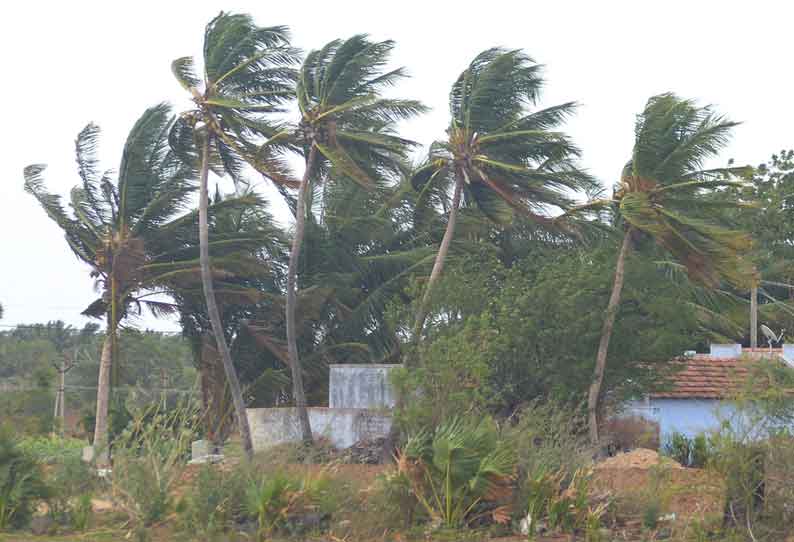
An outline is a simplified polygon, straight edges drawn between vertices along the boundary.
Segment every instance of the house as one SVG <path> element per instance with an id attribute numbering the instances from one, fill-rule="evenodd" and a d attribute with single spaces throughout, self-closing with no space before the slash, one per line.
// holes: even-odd
<path id="1" fill-rule="evenodd" d="M 680 360 L 685 366 L 672 377 L 672 386 L 667 390 L 650 394 L 641 400 L 628 402 L 623 415 L 638 416 L 659 425 L 660 442 L 667 442 L 672 434 L 677 432 L 692 437 L 702 432 L 718 428 L 724 420 L 729 420 L 734 412 L 732 407 L 726 400 L 747 378 L 749 370 L 748 364 L 754 359 L 775 357 L 794 367 L 794 344 L 784 344 L 782 348 L 744 348 L 739 344 L 712 344 L 708 354 L 688 352 Z"/>

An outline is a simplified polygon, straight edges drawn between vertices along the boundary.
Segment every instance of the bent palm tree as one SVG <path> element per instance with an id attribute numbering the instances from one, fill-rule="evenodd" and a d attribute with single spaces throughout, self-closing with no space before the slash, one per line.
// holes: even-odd
<path id="1" fill-rule="evenodd" d="M 101 448 L 107 445 L 109 391 L 112 373 L 116 370 L 115 355 L 118 326 L 134 307 L 147 306 L 156 315 L 173 312 L 172 304 L 148 298 L 152 293 L 179 288 L 184 281 L 198 272 L 197 261 L 184 253 L 195 241 L 195 212 L 175 217 L 186 205 L 193 190 L 189 179 L 196 173 L 169 149 L 167 133 L 174 119 L 165 104 L 147 110 L 136 123 L 127 138 L 116 183 L 111 172 L 100 173 L 97 169 L 96 146 L 100 129 L 90 124 L 79 133 L 76 143 L 78 170 L 82 183 L 71 190 L 70 213 L 65 209 L 59 196 L 47 192 L 42 180 L 43 165 L 28 166 L 25 170 L 25 189 L 37 199 L 47 213 L 63 231 L 70 247 L 77 257 L 91 267 L 91 273 L 101 287 L 102 295 L 83 312 L 87 315 L 107 318 L 107 336 L 102 349 L 98 386 L 94 445 Z M 241 205 L 238 200 L 224 203 L 228 206 Z"/>
<path id="2" fill-rule="evenodd" d="M 626 259 L 633 247 L 633 238 L 646 234 L 671 255 L 675 261 L 684 267 L 691 279 L 713 289 L 723 280 L 738 285 L 746 284 L 753 273 L 752 266 L 739 256 L 751 247 L 750 237 L 725 226 L 714 211 L 743 205 L 732 196 L 725 197 L 716 189 L 741 183 L 735 182 L 735 175 L 747 173 L 747 168 L 703 169 L 704 160 L 715 156 L 726 145 L 731 131 L 738 124 L 714 113 L 710 107 L 698 107 L 693 101 L 681 99 L 672 94 L 663 94 L 651 98 L 636 123 L 634 149 L 611 200 L 601 200 L 582 206 L 580 210 L 610 207 L 623 225 L 623 238 L 616 262 L 614 284 L 607 308 L 597 355 L 593 378 L 588 395 L 588 417 L 590 438 L 595 445 L 598 441 L 598 407 L 610 340 L 621 297 Z"/>
<path id="3" fill-rule="evenodd" d="M 271 136 L 276 130 L 268 121 L 267 115 L 280 110 L 280 105 L 292 97 L 295 73 L 291 67 L 297 55 L 290 46 L 286 27 L 257 27 L 248 15 L 221 13 L 206 26 L 203 49 L 204 75 L 203 81 L 194 73 L 192 57 L 182 57 L 173 62 L 172 71 L 182 86 L 189 91 L 196 106 L 193 110 L 183 113 L 171 134 L 172 147 L 189 163 L 200 163 L 199 226 L 201 254 L 200 258 L 204 295 L 213 332 L 232 394 L 236 418 L 246 454 L 250 459 L 253 449 L 241 389 L 231 358 L 215 297 L 208 247 L 208 194 L 207 181 L 210 168 L 220 175 L 228 174 L 237 182 L 243 182 L 242 171 L 246 163 L 276 183 L 291 183 L 286 167 L 279 158 L 278 149 L 270 144 L 258 145 L 261 139 Z"/>
<path id="4" fill-rule="evenodd" d="M 375 189 L 385 176 L 398 175 L 412 143 L 395 135 L 394 125 L 397 121 L 411 117 L 426 110 L 418 101 L 381 98 L 381 91 L 406 75 L 402 68 L 384 72 L 384 67 L 394 46 L 393 41 L 373 42 L 363 35 L 356 35 L 344 41 L 334 40 L 321 49 L 310 52 L 300 69 L 296 91 L 301 118 L 294 138 L 285 132 L 284 139 L 295 139 L 303 150 L 305 169 L 299 188 L 295 209 L 296 223 L 287 277 L 286 319 L 288 351 L 293 383 L 293 393 L 299 415 L 303 440 L 309 443 L 312 439 L 303 386 L 296 331 L 297 274 L 304 234 L 310 185 L 333 179 L 347 179 L 367 189 Z"/>
<path id="5" fill-rule="evenodd" d="M 426 163 L 413 174 L 412 182 L 421 195 L 430 190 L 452 191 L 446 228 L 416 316 L 413 340 L 418 341 L 426 318 L 431 292 L 442 271 L 453 238 L 462 197 L 495 223 L 509 223 L 516 212 L 537 223 L 551 225 L 549 212 L 554 209 L 566 209 L 571 207 L 573 192 L 594 186 L 593 180 L 574 166 L 573 162 L 580 152 L 563 133 L 550 130 L 561 124 L 576 108 L 573 102 L 531 112 L 527 108 L 537 102 L 543 82 L 540 73 L 542 67 L 521 52 L 493 48 L 480 53 L 460 75 L 451 90 L 449 101 L 451 120 L 446 139 L 432 143 Z"/>
<path id="6" fill-rule="evenodd" d="M 217 192 L 209 209 L 221 206 L 223 202 L 241 197 L 251 201 L 249 206 L 224 208 L 213 214 L 209 227 L 214 261 L 219 258 L 235 258 L 235 267 L 224 266 L 224 273 L 215 278 L 216 294 L 225 334 L 233 352 L 240 337 L 240 330 L 245 321 L 257 314 L 257 308 L 263 301 L 280 295 L 283 263 L 286 259 L 286 241 L 267 209 L 266 202 L 253 194 L 223 197 Z M 223 444 L 233 426 L 234 418 L 233 406 L 222 362 L 219 356 L 202 291 L 201 280 L 189 286 L 185 285 L 171 293 L 178 311 L 183 332 L 193 347 L 193 359 L 199 374 L 207 438 L 215 444 Z M 198 257 L 198 243 L 194 247 L 194 257 Z"/>

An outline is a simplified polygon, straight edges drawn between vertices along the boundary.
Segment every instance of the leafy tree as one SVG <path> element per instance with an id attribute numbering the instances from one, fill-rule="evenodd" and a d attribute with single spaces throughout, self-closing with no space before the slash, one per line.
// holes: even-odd
<path id="1" fill-rule="evenodd" d="M 588 395 L 589 434 L 593 444 L 598 442 L 598 425 L 597 414 L 609 346 L 624 284 L 626 259 L 642 236 L 649 236 L 684 268 L 692 280 L 714 289 L 723 280 L 739 285 L 747 284 L 753 271 L 749 262 L 741 257 L 750 247 L 750 236 L 728 228 L 720 212 L 743 204 L 732 197 L 719 197 L 719 188 L 738 184 L 733 179 L 738 174 L 746 174 L 747 168 L 732 168 L 703 169 L 704 161 L 715 156 L 727 142 L 730 132 L 738 124 L 712 112 L 711 107 L 702 107 L 671 94 L 662 94 L 651 98 L 637 120 L 635 127 L 635 142 L 631 158 L 623 170 L 621 179 L 611 199 L 594 202 L 581 209 L 610 207 L 624 233 L 615 268 L 614 283 L 605 315 L 592 382 Z"/>
<path id="2" fill-rule="evenodd" d="M 435 425 L 452 413 L 490 414 L 505 419 L 532 402 L 562 404 L 577 412 L 590 383 L 591 354 L 598 346 L 603 319 L 593 308 L 608 303 L 615 249 L 610 243 L 583 247 L 536 247 L 529 253 L 506 267 L 493 247 L 483 243 L 480 249 L 452 259 L 434 291 L 433 305 L 418 352 L 420 363 L 417 368 L 404 372 L 399 383 L 408 392 L 422 391 L 404 409 L 401 420 L 409 428 Z M 688 348 L 708 343 L 709 332 L 700 323 L 697 307 L 690 302 L 690 291 L 668 278 L 665 270 L 653 261 L 653 246 L 648 240 L 639 246 L 627 269 L 623 308 L 615 324 L 614 347 L 603 388 L 610 405 L 619 405 L 626 400 L 656 389 L 663 389 L 676 366 L 668 361 Z M 410 309 L 402 308 L 403 318 L 411 318 Z"/>
<path id="3" fill-rule="evenodd" d="M 102 349 L 97 395 L 97 419 L 94 442 L 101 447 L 107 443 L 107 415 L 113 360 L 117 351 L 117 330 L 121 321 L 143 305 L 157 315 L 173 312 L 170 304 L 150 299 L 145 292 L 177 284 L 182 275 L 192 273 L 192 263 L 176 260 L 175 254 L 186 241 L 184 226 L 195 222 L 192 214 L 175 218 L 192 191 L 188 181 L 192 173 L 168 148 L 167 132 L 172 120 L 168 106 L 162 104 L 146 110 L 127 137 L 116 183 L 110 171 L 101 174 L 97 169 L 96 149 L 99 128 L 91 123 L 79 133 L 76 144 L 78 171 L 83 183 L 72 190 L 70 204 L 71 212 L 67 212 L 58 196 L 45 191 L 42 178 L 43 165 L 28 166 L 25 170 L 25 189 L 37 199 L 47 213 L 64 232 L 68 244 L 77 257 L 91 267 L 91 276 L 97 280 L 103 294 L 84 311 L 85 315 L 106 318 L 108 333 Z"/>
<path id="4" fill-rule="evenodd" d="M 474 206 L 495 223 L 509 223 L 516 212 L 536 223 L 550 225 L 549 209 L 566 209 L 571 206 L 573 192 L 594 186 L 592 180 L 575 167 L 573 161 L 580 152 L 563 133 L 551 131 L 575 110 L 575 104 L 567 103 L 531 112 L 527 109 L 538 102 L 542 85 L 541 67 L 520 51 L 492 48 L 480 53 L 460 75 L 451 90 L 449 101 L 451 120 L 445 139 L 433 143 L 426 163 L 413 174 L 413 185 L 423 193 L 454 191 L 448 208 L 447 227 L 416 315 L 414 340 L 418 341 L 425 321 L 431 292 L 442 271 L 454 234 L 462 198 L 467 206 Z"/>
<path id="5" fill-rule="evenodd" d="M 272 143 L 258 144 L 276 131 L 268 117 L 293 96 L 295 51 L 290 47 L 288 30 L 284 27 L 257 27 L 249 15 L 221 13 L 207 25 L 204 38 L 203 57 L 204 69 L 203 80 L 194 72 L 194 60 L 190 57 L 182 57 L 173 62 L 172 71 L 182 86 L 189 91 L 196 108 L 182 114 L 171 133 L 171 144 L 189 165 L 199 163 L 199 233 L 202 282 L 207 311 L 233 399 L 237 421 L 247 456 L 252 457 L 253 449 L 240 384 L 234 368 L 216 300 L 209 252 L 208 191 L 208 174 L 211 169 L 220 175 L 228 174 L 238 183 L 244 182 L 242 172 L 246 163 L 275 182 L 287 184 L 291 182 L 286 167 L 279 158 L 277 146 Z"/>
<path id="6" fill-rule="evenodd" d="M 791 304 L 794 297 L 794 270 L 790 263 L 794 254 L 794 222 L 791 211 L 792 197 L 794 190 L 794 150 L 783 150 L 772 155 L 769 160 L 756 168 L 747 186 L 732 189 L 736 198 L 754 201 L 758 207 L 740 209 L 735 215 L 742 228 L 751 234 L 754 241 L 753 254 L 759 274 L 758 309 L 764 323 L 776 329 L 794 330 L 794 310 Z M 742 310 L 738 316 L 746 330 L 746 310 Z"/>
<path id="7" fill-rule="evenodd" d="M 296 223 L 287 277 L 286 316 L 287 342 L 293 385 L 293 394 L 299 414 L 303 441 L 311 441 L 312 437 L 307 410 L 301 365 L 297 345 L 296 312 L 298 288 L 297 277 L 307 215 L 310 211 L 306 203 L 312 185 L 340 179 L 348 179 L 367 189 L 375 188 L 387 176 L 399 174 L 412 143 L 395 135 L 395 123 L 424 111 L 424 107 L 417 101 L 382 98 L 382 91 L 405 76 L 403 68 L 385 71 L 384 67 L 394 46 L 392 41 L 373 42 L 363 35 L 357 35 L 345 40 L 334 40 L 321 49 L 309 53 L 300 69 L 296 91 L 301 118 L 294 137 L 305 159 L 305 170 L 300 184 L 295 207 Z"/>

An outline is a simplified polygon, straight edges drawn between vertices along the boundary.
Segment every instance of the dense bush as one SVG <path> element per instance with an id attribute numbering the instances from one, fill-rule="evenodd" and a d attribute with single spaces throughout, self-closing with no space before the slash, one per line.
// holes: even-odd
<path id="1" fill-rule="evenodd" d="M 52 461 L 52 467 L 48 470 L 47 481 L 49 492 L 47 501 L 48 507 L 48 512 L 56 523 L 78 530 L 83 530 L 90 518 L 91 510 L 91 496 L 97 484 L 94 474 L 87 463 L 83 462 L 81 457 L 76 455 L 65 455 L 60 458 Z"/>
<path id="2" fill-rule="evenodd" d="M 539 471 L 529 476 L 525 484 L 526 500 L 526 515 L 522 522 L 522 528 L 530 538 L 537 534 L 542 526 L 546 531 L 566 533 L 582 532 L 588 542 L 598 540 L 603 517 L 609 505 L 609 501 L 591 502 L 590 484 L 591 480 L 591 472 L 582 468 L 570 473 L 561 469 L 556 471 Z"/>
<path id="3" fill-rule="evenodd" d="M 9 527 L 18 528 L 27 524 L 33 513 L 36 503 L 48 496 L 47 489 L 43 481 L 39 465 L 32 459 L 22 452 L 16 445 L 9 430 L 4 428 L 0 427 L 0 531 Z"/>

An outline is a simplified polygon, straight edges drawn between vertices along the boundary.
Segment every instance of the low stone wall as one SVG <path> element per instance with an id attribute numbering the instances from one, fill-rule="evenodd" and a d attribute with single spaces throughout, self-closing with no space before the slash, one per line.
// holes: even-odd
<path id="1" fill-rule="evenodd" d="M 313 407 L 308 409 L 310 422 L 314 436 L 328 438 L 335 447 L 341 449 L 347 448 L 360 441 L 386 437 L 391 426 L 391 415 L 375 409 Z M 246 410 L 255 452 L 283 443 L 300 441 L 300 427 L 296 408 L 257 408 Z"/>

